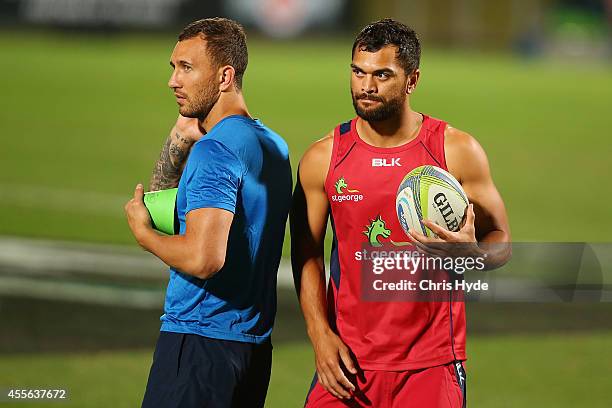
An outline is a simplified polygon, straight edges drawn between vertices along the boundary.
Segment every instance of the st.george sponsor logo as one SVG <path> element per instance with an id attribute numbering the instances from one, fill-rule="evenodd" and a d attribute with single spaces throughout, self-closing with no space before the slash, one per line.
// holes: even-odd
<path id="1" fill-rule="evenodd" d="M 349 189 L 344 176 L 337 179 L 334 185 L 336 192 L 337 193 L 331 196 L 332 201 L 337 202 L 345 202 L 343 201 L 357 202 L 362 201 L 364 198 L 363 194 L 359 194 L 359 190 L 355 189 Z"/>
<path id="2" fill-rule="evenodd" d="M 379 247 L 383 245 L 382 239 L 389 239 L 392 234 L 391 229 L 387 228 L 386 222 L 380 214 L 376 218 L 370 219 L 368 224 L 366 224 L 365 229 L 362 233 L 367 237 L 369 245 L 375 247 Z M 405 246 L 410 245 L 410 242 L 395 242 L 392 240 L 388 241 L 394 246 Z"/>
<path id="3" fill-rule="evenodd" d="M 389 158 L 391 159 L 383 158 L 373 158 L 372 161 L 372 167 L 403 167 L 400 163 L 400 158 Z"/>

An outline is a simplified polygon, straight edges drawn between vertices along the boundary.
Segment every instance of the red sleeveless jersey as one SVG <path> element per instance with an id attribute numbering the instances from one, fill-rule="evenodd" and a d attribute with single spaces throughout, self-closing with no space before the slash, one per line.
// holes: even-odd
<path id="1" fill-rule="evenodd" d="M 382 220 L 389 234 L 377 236 L 378 245 L 409 241 L 397 218 L 395 204 L 397 189 L 404 176 L 419 165 L 435 165 L 447 171 L 444 149 L 445 122 L 423 115 L 423 123 L 416 138 L 401 146 L 390 148 L 381 148 L 366 144 L 356 132 L 356 118 L 335 128 L 331 161 L 325 184 L 325 188 L 330 205 L 333 240 L 330 261 L 330 283 L 328 287 L 328 310 L 330 323 L 355 355 L 359 366 L 366 370 L 398 371 L 425 368 L 466 359 L 465 348 L 466 323 L 464 302 L 413 302 L 399 301 L 379 302 L 363 301 L 361 288 L 362 249 L 371 243 L 367 235 L 368 227 L 375 219 Z"/>

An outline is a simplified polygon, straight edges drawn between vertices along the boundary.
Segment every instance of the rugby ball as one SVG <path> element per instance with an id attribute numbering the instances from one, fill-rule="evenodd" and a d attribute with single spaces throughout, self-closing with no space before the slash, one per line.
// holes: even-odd
<path id="1" fill-rule="evenodd" d="M 458 181 L 448 172 L 438 167 L 430 165 L 426 165 L 415 168 L 404 177 L 398 188 L 396 198 L 396 208 L 399 221 L 404 231 L 415 231 L 430 237 L 437 236 L 422 223 L 423 219 L 428 219 L 450 231 L 458 231 L 469 202 L 467 196 Z"/>

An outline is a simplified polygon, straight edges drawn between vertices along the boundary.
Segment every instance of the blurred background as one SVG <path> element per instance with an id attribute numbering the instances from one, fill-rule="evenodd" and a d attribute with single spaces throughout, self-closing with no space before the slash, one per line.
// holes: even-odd
<path id="1" fill-rule="evenodd" d="M 354 114 L 348 93 L 352 39 L 363 25 L 383 17 L 395 17 L 416 29 L 423 42 L 421 82 L 411 101 L 413 108 L 445 120 L 475 136 L 487 151 L 495 182 L 505 200 L 515 242 L 592 242 L 589 251 L 578 252 L 579 270 L 585 252 L 598 266 L 595 284 L 611 288 L 610 267 L 612 232 L 612 197 L 606 177 L 611 176 L 612 0 L 399 0 L 393 1 L 293 0 L 0 0 L 1 97 L 0 102 L 0 388 L 66 388 L 73 407 L 139 407 L 157 337 L 167 275 L 165 266 L 136 247 L 122 214 L 137 182 L 146 182 L 178 111 L 166 83 L 170 74 L 169 57 L 181 27 L 197 18 L 226 16 L 244 23 L 249 36 L 249 64 L 243 89 L 251 112 L 288 140 L 294 171 L 306 147 Z M 468 307 L 468 401 L 475 407 L 609 407 L 612 372 L 612 305 L 608 296 L 580 303 L 570 296 L 553 301 L 469 302 Z M 274 334 L 275 357 L 267 407 L 300 407 L 314 372 L 312 351 L 307 340 L 285 257 L 279 276 L 279 312 Z M 537 265 L 514 273 L 537 273 Z M 540 257 L 559 258 L 558 249 Z M 18 407 L 39 406 L 35 403 L 18 403 Z"/>

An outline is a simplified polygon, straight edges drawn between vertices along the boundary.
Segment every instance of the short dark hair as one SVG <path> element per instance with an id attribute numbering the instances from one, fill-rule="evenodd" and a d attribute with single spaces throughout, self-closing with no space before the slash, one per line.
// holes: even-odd
<path id="1" fill-rule="evenodd" d="M 395 20 L 387 18 L 372 23 L 363 28 L 356 38 L 352 50 L 352 56 L 354 56 L 356 50 L 371 52 L 376 52 L 388 45 L 392 45 L 397 47 L 396 58 L 407 74 L 412 73 L 415 69 L 419 68 L 421 49 L 420 42 L 415 31 L 404 24 Z"/>
<path id="2" fill-rule="evenodd" d="M 248 61 L 248 54 L 246 42 L 246 35 L 242 26 L 235 21 L 229 19 L 216 17 L 198 20 L 187 25 L 181 32 L 178 37 L 179 42 L 185 40 L 200 36 L 205 40 L 209 55 L 215 65 L 219 67 L 226 65 L 232 66 L 235 71 L 235 82 L 238 89 L 242 89 L 242 79 L 247 67 Z"/>

